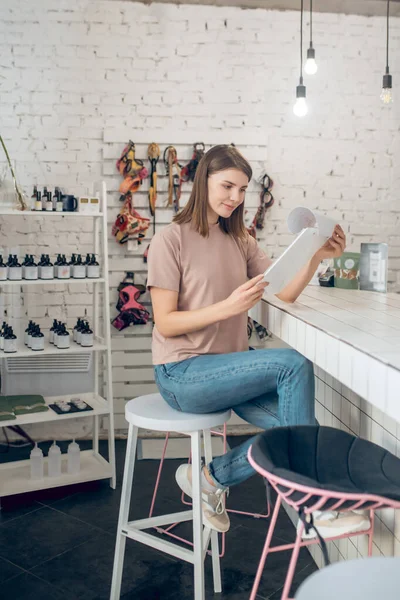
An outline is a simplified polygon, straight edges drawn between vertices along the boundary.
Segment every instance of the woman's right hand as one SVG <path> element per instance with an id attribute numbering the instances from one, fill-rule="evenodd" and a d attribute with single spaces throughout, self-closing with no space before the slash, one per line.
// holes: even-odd
<path id="1" fill-rule="evenodd" d="M 249 280 L 234 290 L 230 296 L 224 301 L 229 316 L 234 316 L 248 311 L 261 300 L 268 282 L 263 281 L 263 274 L 261 274 Z"/>

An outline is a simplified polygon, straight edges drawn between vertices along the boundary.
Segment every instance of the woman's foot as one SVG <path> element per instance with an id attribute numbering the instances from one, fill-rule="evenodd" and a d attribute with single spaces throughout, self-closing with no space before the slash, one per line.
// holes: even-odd
<path id="1" fill-rule="evenodd" d="M 344 512 L 332 511 L 313 511 L 313 522 L 319 533 L 324 538 L 328 538 L 361 531 L 368 530 L 370 526 L 370 520 L 367 514 L 363 511 L 348 511 Z M 308 534 L 303 530 L 302 539 L 311 539 L 317 537 L 313 527 Z M 299 529 L 301 521 L 300 520 L 296 529 Z"/>
<path id="2" fill-rule="evenodd" d="M 219 532 L 228 532 L 230 525 L 230 520 L 225 508 L 225 494 L 226 490 L 216 487 L 206 475 L 203 469 L 202 478 L 202 500 L 203 524 L 207 527 L 215 530 Z M 180 489 L 188 496 L 192 498 L 192 465 L 188 464 L 184 464 L 177 469 L 175 477 Z"/>

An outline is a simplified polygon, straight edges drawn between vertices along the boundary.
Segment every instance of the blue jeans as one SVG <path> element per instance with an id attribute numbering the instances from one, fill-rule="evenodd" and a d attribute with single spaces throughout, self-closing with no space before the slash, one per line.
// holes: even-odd
<path id="1" fill-rule="evenodd" d="M 196 413 L 208 413 L 230 408 L 240 417 L 251 424 L 264 429 L 279 426 L 307 424 L 315 424 L 314 401 L 314 377 L 312 364 L 303 356 L 294 350 L 282 348 L 198 356 L 181 361 L 154 366 L 155 379 L 161 395 L 172 408 L 185 412 Z M 217 485 L 223 488 L 235 485 L 247 479 L 255 472 L 247 460 L 247 451 L 255 438 L 251 438 L 244 443 L 225 454 L 214 459 L 208 466 L 210 474 Z"/>

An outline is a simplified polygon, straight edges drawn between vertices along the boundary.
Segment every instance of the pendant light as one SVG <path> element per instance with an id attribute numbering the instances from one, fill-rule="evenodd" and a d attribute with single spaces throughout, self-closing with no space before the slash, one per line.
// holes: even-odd
<path id="1" fill-rule="evenodd" d="M 299 84 L 296 88 L 296 101 L 293 107 L 293 111 L 296 116 L 301 117 L 305 116 L 308 111 L 306 100 L 306 87 L 303 83 L 303 73 L 302 75 L 303 63 L 302 49 L 303 45 L 303 0 L 301 0 L 300 29 L 300 73 Z"/>
<path id="2" fill-rule="evenodd" d="M 313 48 L 312 35 L 312 0 L 310 0 L 310 45 L 307 51 L 307 58 L 304 69 L 306 74 L 313 75 L 317 72 L 318 68 L 317 64 L 315 60 L 315 49 Z"/>
<path id="3" fill-rule="evenodd" d="M 387 12 L 386 35 L 386 66 L 385 73 L 383 79 L 382 89 L 380 97 L 383 103 L 386 104 L 393 102 L 392 87 L 392 77 L 389 72 L 389 10 L 390 0 L 387 0 Z"/>

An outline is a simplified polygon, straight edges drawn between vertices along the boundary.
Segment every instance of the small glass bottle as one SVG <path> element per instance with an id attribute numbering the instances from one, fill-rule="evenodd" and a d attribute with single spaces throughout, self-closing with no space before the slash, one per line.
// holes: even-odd
<path id="1" fill-rule="evenodd" d="M 42 203 L 41 192 L 39 191 L 38 190 L 36 194 L 35 207 L 35 211 L 42 211 Z"/>
<path id="2" fill-rule="evenodd" d="M 35 445 L 30 454 L 30 479 L 43 479 L 44 471 L 44 459 L 42 450 L 38 446 L 36 441 Z"/>
<path id="3" fill-rule="evenodd" d="M 56 198 L 55 207 L 56 212 L 63 212 L 63 203 L 61 193 L 58 189 L 58 193 Z"/>
<path id="4" fill-rule="evenodd" d="M 55 187 L 54 192 L 52 197 L 53 211 L 56 211 L 56 206 L 59 192 L 59 188 L 57 187 Z"/>
<path id="5" fill-rule="evenodd" d="M 53 211 L 53 207 L 52 196 L 51 192 L 47 192 L 47 194 L 45 204 L 45 210 L 49 212 L 51 212 Z"/>
<path id="6" fill-rule="evenodd" d="M 6 264 L 4 263 L 2 254 L 1 256 L 0 254 L 0 281 L 7 280 L 8 274 L 8 268 Z"/>
<path id="7" fill-rule="evenodd" d="M 46 205 L 48 194 L 47 188 L 48 187 L 44 186 L 42 197 L 42 211 L 45 211 L 46 209 Z"/>
<path id="8" fill-rule="evenodd" d="M 34 185 L 33 194 L 32 192 L 31 201 L 31 210 L 34 211 L 36 210 L 37 189 L 37 185 Z"/>
<path id="9" fill-rule="evenodd" d="M 61 477 L 61 450 L 54 440 L 52 447 L 50 447 L 48 454 L 48 473 L 49 477 Z"/>

